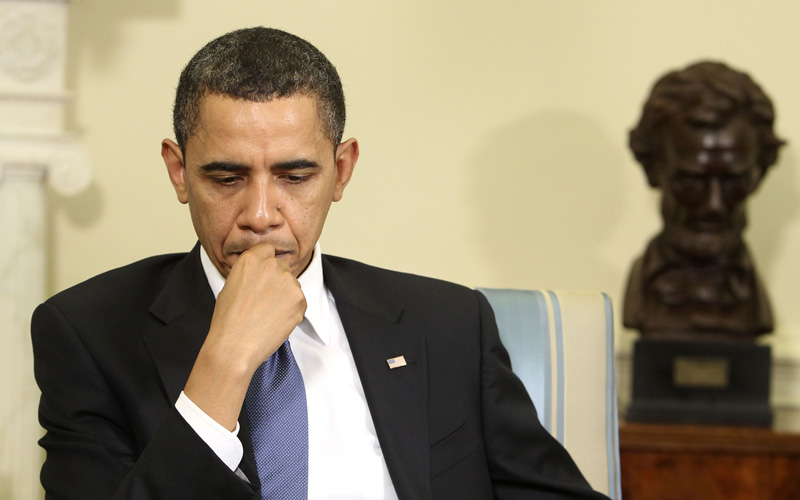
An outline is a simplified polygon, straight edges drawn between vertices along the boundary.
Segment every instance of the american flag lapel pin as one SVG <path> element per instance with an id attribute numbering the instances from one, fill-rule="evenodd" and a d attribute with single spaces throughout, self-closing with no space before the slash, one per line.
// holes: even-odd
<path id="1" fill-rule="evenodd" d="M 393 369 L 405 366 L 407 364 L 405 359 L 403 355 L 392 358 L 386 360 L 388 365 L 389 369 Z"/>

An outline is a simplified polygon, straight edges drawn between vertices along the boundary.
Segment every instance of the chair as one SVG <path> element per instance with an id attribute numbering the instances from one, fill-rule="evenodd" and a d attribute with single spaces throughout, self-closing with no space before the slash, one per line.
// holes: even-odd
<path id="1" fill-rule="evenodd" d="M 569 452 L 593 488 L 606 494 L 613 500 L 621 500 L 619 465 L 618 421 L 612 310 L 611 301 L 606 294 L 599 292 L 520 290 L 478 288 L 487 298 L 495 313 L 501 339 L 509 353 L 513 369 L 523 382 L 536 407 L 541 423 Z"/>

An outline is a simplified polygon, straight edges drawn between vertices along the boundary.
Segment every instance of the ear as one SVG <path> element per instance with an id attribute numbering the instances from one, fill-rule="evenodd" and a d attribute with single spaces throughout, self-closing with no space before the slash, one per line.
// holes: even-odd
<path id="1" fill-rule="evenodd" d="M 332 201 L 337 202 L 341 200 L 345 188 L 349 182 L 353 173 L 360 152 L 358 143 L 355 138 L 351 138 L 337 146 L 335 158 L 336 176 L 336 182 Z"/>
<path id="2" fill-rule="evenodd" d="M 165 138 L 162 142 L 161 154 L 168 172 L 171 182 L 176 192 L 177 197 L 180 203 L 184 204 L 188 203 L 188 198 L 185 177 L 185 166 L 182 152 L 179 146 L 173 141 Z"/>

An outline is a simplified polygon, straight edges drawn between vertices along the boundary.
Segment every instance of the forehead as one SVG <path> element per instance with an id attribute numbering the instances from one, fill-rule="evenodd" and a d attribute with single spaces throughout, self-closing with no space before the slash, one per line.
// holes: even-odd
<path id="1" fill-rule="evenodd" d="M 674 123 L 664 129 L 664 145 L 667 156 L 678 160 L 675 168 L 704 171 L 713 164 L 724 164 L 727 168 L 737 171 L 745 171 L 756 166 L 754 160 L 758 145 L 758 129 L 744 117 L 738 115 L 720 127 L 708 127 L 685 123 Z"/>
<path id="2" fill-rule="evenodd" d="M 319 112 L 318 99 L 307 94 L 297 94 L 286 97 L 279 97 L 264 101 L 256 101 L 215 93 L 207 93 L 198 101 L 196 125 L 190 139 L 199 135 L 218 134 L 265 134 L 267 138 L 272 132 L 283 131 L 288 128 L 295 128 L 296 132 L 309 131 L 316 133 L 324 133 L 323 123 Z"/>
<path id="3" fill-rule="evenodd" d="M 202 100 L 194 133 L 186 141 L 184 162 L 192 167 L 214 162 L 226 162 L 255 167 L 296 160 L 302 158 L 324 164 L 335 149 L 331 140 L 322 131 L 315 101 L 309 97 L 300 95 L 257 102 L 214 94 L 210 94 Z"/>
<path id="4" fill-rule="evenodd" d="M 747 118 L 741 115 L 737 115 L 720 126 L 703 126 L 683 121 L 673 122 L 665 127 L 663 131 L 668 146 L 680 151 L 687 150 L 691 151 L 704 150 L 734 150 L 753 149 L 757 144 L 758 129 Z"/>

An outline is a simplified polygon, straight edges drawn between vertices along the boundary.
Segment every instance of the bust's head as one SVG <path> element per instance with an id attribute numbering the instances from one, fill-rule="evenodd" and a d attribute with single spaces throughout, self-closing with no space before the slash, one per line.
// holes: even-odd
<path id="1" fill-rule="evenodd" d="M 662 189 L 663 241 L 674 250 L 692 259 L 713 259 L 735 251 L 741 243 L 741 233 L 746 224 L 745 200 L 757 187 L 769 167 L 776 162 L 778 149 L 784 143 L 773 133 L 774 111 L 771 101 L 751 78 L 720 63 L 701 62 L 663 76 L 655 85 L 645 105 L 639 124 L 630 132 L 630 147 L 643 167 L 650 185 Z"/>

